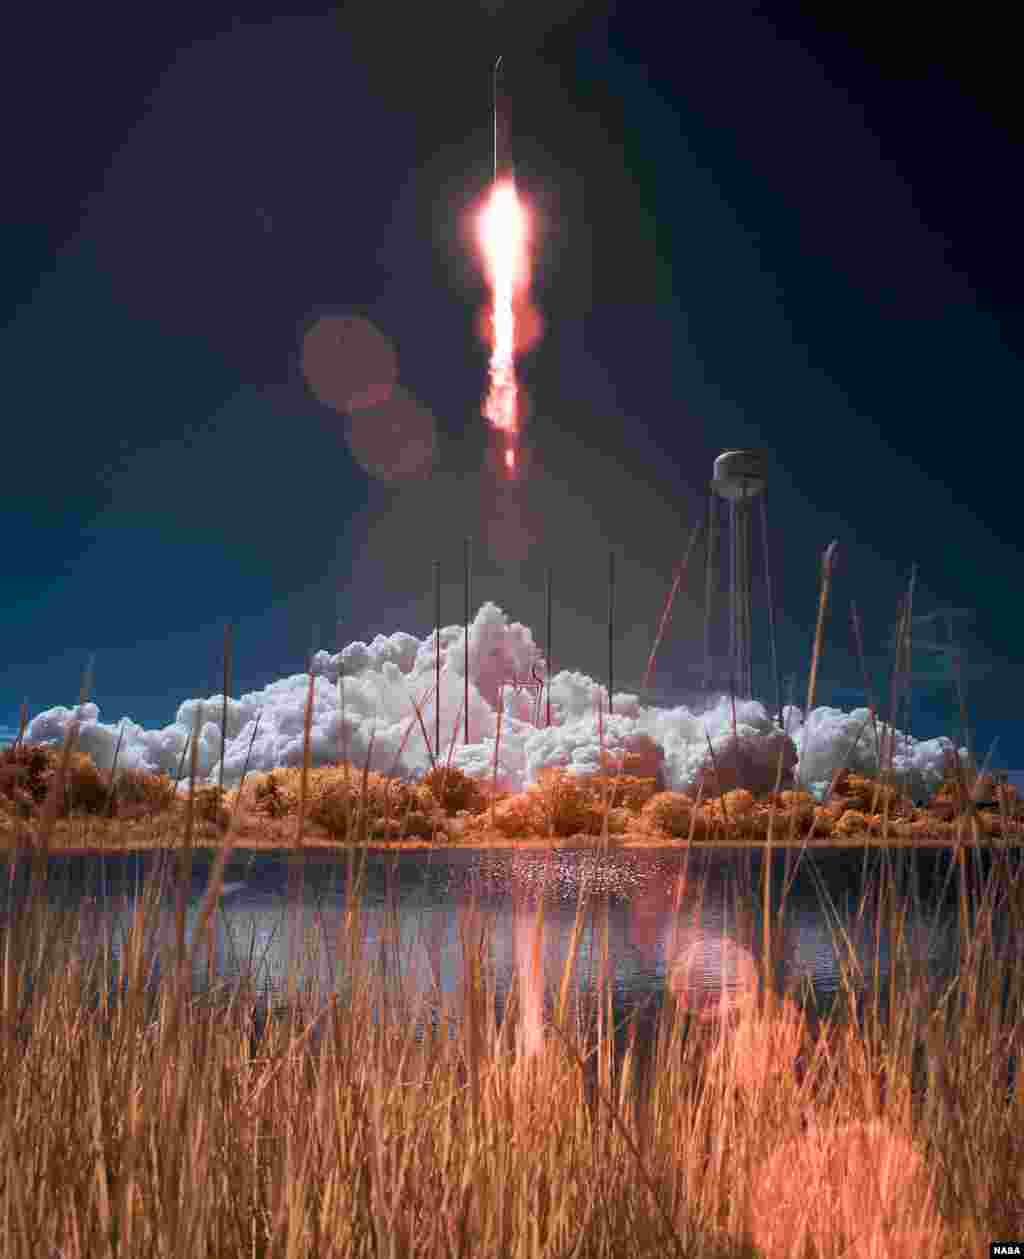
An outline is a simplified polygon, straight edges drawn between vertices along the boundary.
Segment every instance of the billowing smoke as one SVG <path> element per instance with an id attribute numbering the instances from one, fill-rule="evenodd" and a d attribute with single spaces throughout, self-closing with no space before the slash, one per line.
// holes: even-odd
<path id="1" fill-rule="evenodd" d="M 610 716 L 605 686 L 579 671 L 561 670 L 550 679 L 551 728 L 544 728 L 545 710 L 532 677 L 544 678 L 543 659 L 530 629 L 490 602 L 482 604 L 469 628 L 469 744 L 462 740 L 464 629 L 457 625 L 440 630 L 440 705 L 442 758 L 455 730 L 453 765 L 489 782 L 493 769 L 499 703 L 503 706 L 498 762 L 498 788 L 517 791 L 534 782 L 540 769 L 559 765 L 578 775 L 600 769 L 602 746 L 614 767 L 625 753 L 632 773 L 657 774 L 666 788 L 693 791 L 702 780 L 713 791 L 708 739 L 723 778 L 735 769 L 738 780 L 755 789 L 772 787 L 780 754 L 802 784 L 819 791 L 841 764 L 866 774 L 878 770 L 875 732 L 866 709 L 815 708 L 807 717 L 797 707 L 784 708 L 782 729 L 759 700 L 736 700 L 735 715 L 739 752 L 733 742 L 733 705 L 724 695 L 702 712 L 684 704 L 641 704 L 636 694 L 616 692 Z M 411 701 L 425 697 L 422 710 L 428 738 L 435 732 L 435 641 L 399 631 L 368 643 L 354 642 L 335 655 L 320 650 L 312 660 L 314 678 L 311 755 L 313 766 L 337 763 L 344 747 L 353 763 L 363 764 L 373 735 L 371 769 L 413 780 L 430 768 L 429 756 Z M 58 743 L 75 714 L 80 718 L 79 746 L 102 768 L 110 768 L 122 724 L 119 765 L 176 775 L 200 704 L 204 708 L 196 763 L 203 782 L 216 782 L 222 754 L 220 724 L 222 696 L 185 700 L 168 726 L 150 731 L 131 721 L 102 723 L 96 703 L 48 709 L 30 721 L 25 737 L 31 742 Z M 228 699 L 224 781 L 232 787 L 242 776 L 257 716 L 259 720 L 249 762 L 251 771 L 301 765 L 309 674 L 284 677 L 259 691 Z M 914 796 L 924 800 L 940 782 L 953 744 L 946 738 L 917 740 L 896 732 L 894 768 Z M 410 721 L 414 726 L 398 758 Z"/>

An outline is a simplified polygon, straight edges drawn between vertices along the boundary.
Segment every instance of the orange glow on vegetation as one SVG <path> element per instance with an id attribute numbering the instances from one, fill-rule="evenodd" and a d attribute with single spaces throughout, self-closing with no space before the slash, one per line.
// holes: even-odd
<path id="1" fill-rule="evenodd" d="M 530 218 L 511 180 L 502 180 L 494 184 L 480 214 L 478 225 L 478 237 L 486 278 L 491 291 L 491 302 L 488 337 L 490 347 L 489 386 L 482 413 L 497 430 L 506 435 L 509 445 L 505 454 L 505 467 L 511 473 L 516 467 L 516 446 L 520 423 L 518 388 L 515 369 L 515 355 L 536 340 L 540 332 L 540 319 L 526 301 L 530 266 Z"/>

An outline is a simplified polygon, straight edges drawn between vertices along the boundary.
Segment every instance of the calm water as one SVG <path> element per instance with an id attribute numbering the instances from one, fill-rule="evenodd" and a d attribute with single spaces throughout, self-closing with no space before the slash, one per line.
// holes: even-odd
<path id="1" fill-rule="evenodd" d="M 574 974 L 580 992 L 592 992 L 600 972 L 598 923 L 607 909 L 614 1007 L 619 1020 L 642 1006 L 642 1028 L 663 1003 L 672 972 L 681 955 L 690 958 L 686 991 L 693 1004 L 715 1003 L 743 984 L 747 961 L 760 962 L 762 854 L 702 850 L 632 852 L 601 858 L 583 851 L 533 852 L 498 851 L 370 853 L 361 900 L 369 958 L 379 957 L 390 903 L 397 908 L 398 940 L 393 940 L 388 973 L 400 970 L 410 991 L 427 996 L 435 983 L 457 1009 L 462 976 L 461 922 L 472 895 L 491 929 L 490 955 L 495 968 L 499 1017 L 525 936 L 525 907 L 538 892 L 545 900 L 543 967 L 549 995 L 558 985 L 572 932 L 580 879 L 585 873 L 594 892 Z M 257 853 L 232 857 L 213 934 L 215 972 L 219 981 L 235 981 L 244 971 L 253 974 L 268 1000 L 282 996 L 292 957 L 297 955 L 302 981 L 326 991 L 344 989 L 344 962 L 337 941 L 343 922 L 347 864 L 345 856 L 306 855 L 299 868 L 285 855 Z M 801 987 L 821 1014 L 841 988 L 840 956 L 860 974 L 859 987 L 868 992 L 877 956 L 884 981 L 891 964 L 891 943 L 884 929 L 876 944 L 873 920 L 855 918 L 861 890 L 883 858 L 880 852 L 789 853 L 789 893 L 775 979 L 780 988 Z M 167 884 L 146 948 L 153 975 L 158 976 L 162 946 L 173 945 L 175 859 L 168 854 L 150 853 L 99 857 L 53 857 L 47 884 L 50 903 L 73 911 L 84 925 L 84 948 L 96 947 L 108 938 L 113 956 L 121 956 L 133 906 L 144 882 L 163 873 Z M 916 889 L 921 908 L 907 916 L 910 959 L 918 976 L 937 985 L 957 973 L 956 882 L 943 886 L 952 866 L 949 853 L 932 851 L 896 855 L 903 887 Z M 213 856 L 205 851 L 194 858 L 185 933 L 192 939 Z M 21 862 L 0 905 L 0 915 L 11 913 L 11 902 L 28 892 L 28 872 Z M 772 864 L 773 915 L 778 915 L 787 854 L 776 852 Z M 198 991 L 208 983 L 207 939 L 199 943 L 193 982 Z M 829 924 L 848 935 L 853 956 L 837 943 Z M 1000 950 L 1021 946 L 1006 928 Z M 301 909 L 288 911 L 290 886 Z"/>

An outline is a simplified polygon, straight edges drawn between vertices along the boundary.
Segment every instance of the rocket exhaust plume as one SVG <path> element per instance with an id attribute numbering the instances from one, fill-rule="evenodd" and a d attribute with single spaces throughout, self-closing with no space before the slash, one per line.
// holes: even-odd
<path id="1" fill-rule="evenodd" d="M 489 388 L 482 410 L 503 442 L 502 465 L 511 478 L 517 473 L 520 420 L 519 395 L 514 358 L 525 342 L 521 325 L 524 321 L 535 329 L 536 317 L 527 304 L 530 263 L 529 216 L 516 191 L 510 141 L 509 112 L 503 84 L 502 60 L 499 56 L 493 75 L 493 127 L 494 143 L 493 182 L 478 220 L 478 240 L 491 298 L 488 338 L 490 343 Z"/>

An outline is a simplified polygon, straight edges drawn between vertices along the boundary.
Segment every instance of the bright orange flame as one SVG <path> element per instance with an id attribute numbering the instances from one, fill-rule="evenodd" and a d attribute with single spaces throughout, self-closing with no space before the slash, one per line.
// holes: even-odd
<path id="1" fill-rule="evenodd" d="M 490 340 L 489 391 L 483 406 L 483 414 L 497 429 L 506 434 L 509 444 L 505 457 L 506 469 L 513 471 L 516 464 L 516 441 L 519 430 L 518 391 L 515 370 L 516 336 L 516 301 L 527 289 L 529 278 L 529 218 L 511 180 L 502 180 L 494 184 L 479 218 L 479 239 L 486 274 L 492 295 Z"/>

